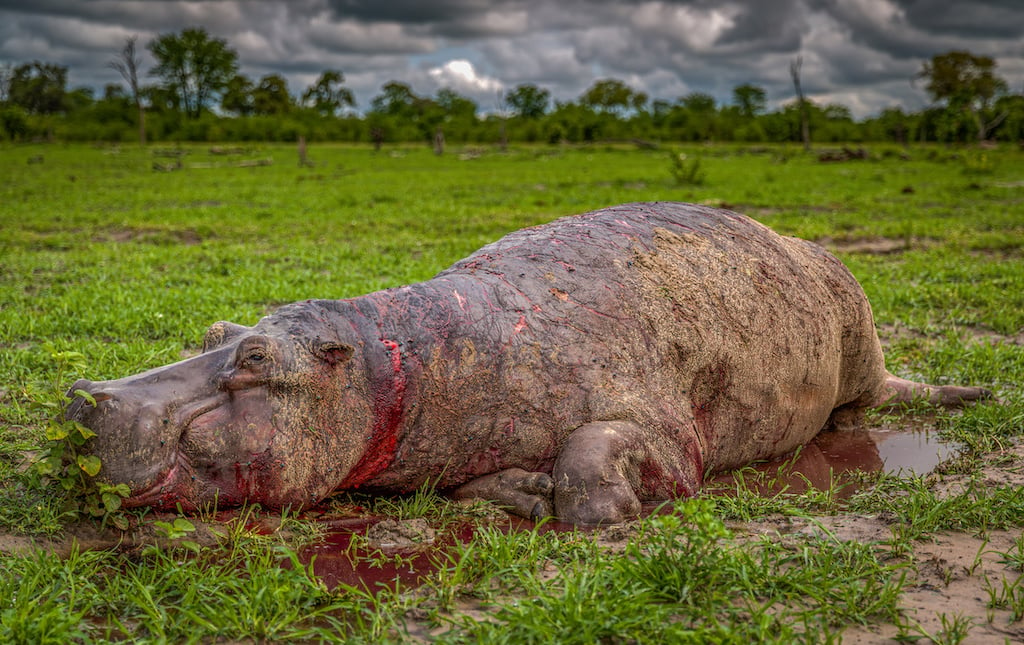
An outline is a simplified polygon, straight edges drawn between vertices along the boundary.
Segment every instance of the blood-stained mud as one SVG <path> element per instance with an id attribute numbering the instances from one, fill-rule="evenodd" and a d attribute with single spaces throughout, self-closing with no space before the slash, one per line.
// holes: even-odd
<path id="1" fill-rule="evenodd" d="M 324 542 L 301 549 L 299 557 L 304 564 L 312 563 L 314 573 L 330 588 L 346 585 L 373 592 L 385 589 L 405 589 L 419 585 L 445 561 L 444 553 L 454 550 L 457 544 L 465 544 L 473 539 L 477 525 L 467 522 L 456 524 L 436 533 L 422 520 L 398 520 L 360 517 L 325 521 L 330 530 Z M 487 524 L 504 532 L 527 530 L 568 532 L 573 531 L 598 532 L 598 527 L 580 527 L 567 522 L 547 521 L 539 523 L 510 515 L 494 517 Z M 651 513 L 657 509 L 654 504 L 644 509 Z"/>
<path id="2" fill-rule="evenodd" d="M 358 517 L 333 520 L 320 518 L 329 528 L 325 542 L 302 549 L 300 559 L 306 563 L 312 562 L 314 572 L 330 588 L 345 585 L 374 590 L 415 587 L 436 570 L 445 550 L 452 550 L 456 544 L 470 542 L 474 533 L 474 525 L 467 523 L 434 533 L 422 520 L 397 521 L 390 519 Z M 933 432 L 924 430 L 908 432 L 883 427 L 821 434 L 795 455 L 755 465 L 743 471 L 746 485 L 766 495 L 784 490 L 791 493 L 801 493 L 811 486 L 823 490 L 835 483 L 840 485 L 839 496 L 846 497 L 856 490 L 851 484 L 853 472 L 885 472 L 924 475 L 957 452 L 957 445 L 940 442 Z M 570 523 L 546 521 L 540 524 L 513 516 L 492 519 L 490 525 L 504 531 L 537 530 L 541 532 L 582 530 L 596 532 L 601 529 L 575 526 Z M 706 489 L 713 494 L 726 494 L 736 486 L 737 473 L 725 473 L 712 479 Z M 660 504 L 646 503 L 642 512 L 646 515 L 656 512 Z"/>
<path id="3" fill-rule="evenodd" d="M 715 492 L 727 492 L 734 489 L 740 479 L 750 488 L 763 494 L 773 494 L 784 490 L 790 493 L 802 493 L 812 487 L 823 491 L 837 485 L 839 497 L 844 498 L 855 492 L 856 472 L 883 472 L 906 475 L 926 475 L 942 462 L 956 455 L 960 448 L 955 444 L 941 441 L 933 430 L 924 429 L 909 431 L 884 427 L 862 428 L 838 432 L 823 432 L 793 455 L 756 464 L 740 470 L 717 475 L 708 482 L 706 489 Z"/>

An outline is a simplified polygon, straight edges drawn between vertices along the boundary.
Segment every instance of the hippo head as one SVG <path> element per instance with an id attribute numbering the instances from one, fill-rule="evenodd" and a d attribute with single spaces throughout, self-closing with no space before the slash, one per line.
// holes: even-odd
<path id="1" fill-rule="evenodd" d="M 95 407 L 78 396 L 65 413 L 98 434 L 85 447 L 101 459 L 100 480 L 112 484 L 127 483 L 132 493 L 123 505 L 192 510 L 207 504 L 236 505 L 246 500 L 276 507 L 308 505 L 320 500 L 339 486 L 366 451 L 373 424 L 373 411 L 358 372 L 361 360 L 352 343 L 341 340 L 315 306 L 286 306 L 250 328 L 223 322 L 212 325 L 206 333 L 202 353 L 186 360 L 121 379 L 100 382 L 78 381 L 71 389 L 88 391 L 95 400 Z"/>

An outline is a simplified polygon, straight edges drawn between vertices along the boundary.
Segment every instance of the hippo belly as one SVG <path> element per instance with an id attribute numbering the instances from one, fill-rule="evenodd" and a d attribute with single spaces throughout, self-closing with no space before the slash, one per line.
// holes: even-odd
<path id="1" fill-rule="evenodd" d="M 784 237 L 737 213 L 686 204 L 655 203 L 618 206 L 511 233 L 425 282 L 345 300 L 310 300 L 283 307 L 250 328 L 220 322 L 210 327 L 201 356 L 118 381 L 75 384 L 96 397 L 95 408 L 76 400 L 68 413 L 98 432 L 93 450 L 103 459 L 102 478 L 132 487 L 130 503 L 192 508 L 216 498 L 221 505 L 251 500 L 274 506 L 313 504 L 338 489 L 409 491 L 428 481 L 461 497 L 484 497 L 525 515 L 553 515 L 578 523 L 615 522 L 637 514 L 641 502 L 695 494 L 708 473 L 787 453 L 814 437 L 831 419 L 848 417 L 873 404 L 919 396 L 951 404 L 985 395 L 980 388 L 936 387 L 897 379 L 886 372 L 869 305 L 857 282 L 841 263 L 815 244 Z"/>

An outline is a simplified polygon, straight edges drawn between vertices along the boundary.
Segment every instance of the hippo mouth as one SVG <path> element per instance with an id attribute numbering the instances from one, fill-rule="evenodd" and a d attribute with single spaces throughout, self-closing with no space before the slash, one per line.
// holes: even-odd
<path id="1" fill-rule="evenodd" d="M 196 481 L 195 469 L 190 460 L 184 445 L 194 424 L 203 417 L 219 409 L 228 403 L 228 396 L 218 395 L 182 408 L 161 421 L 164 425 L 180 429 L 178 443 L 170 450 L 169 463 L 160 469 L 148 484 L 137 490 L 133 490 L 130 496 L 124 500 L 123 505 L 129 508 L 144 506 L 163 507 L 168 506 L 169 500 L 177 498 Z"/>
<path id="2" fill-rule="evenodd" d="M 122 502 L 125 508 L 132 508 L 144 506 L 163 507 L 168 495 L 173 496 L 183 473 L 191 470 L 186 461 L 183 466 L 184 457 L 181 452 L 176 450 L 173 455 L 171 464 L 163 473 L 159 475 L 154 482 L 140 491 L 134 492 Z"/>
<path id="3" fill-rule="evenodd" d="M 175 427 L 181 428 L 181 436 L 183 440 L 194 423 L 201 417 L 215 411 L 220 408 L 229 403 L 229 397 L 225 394 L 221 394 L 196 403 L 183 407 L 173 415 L 173 423 Z"/>

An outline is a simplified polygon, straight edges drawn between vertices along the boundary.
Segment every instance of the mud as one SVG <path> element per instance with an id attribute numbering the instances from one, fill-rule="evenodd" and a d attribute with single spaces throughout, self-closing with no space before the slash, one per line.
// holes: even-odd
<path id="1" fill-rule="evenodd" d="M 918 624 L 924 632 L 939 636 L 943 629 L 942 619 L 960 616 L 972 624 L 967 642 L 983 644 L 1024 641 L 1024 622 L 1013 620 L 1009 610 L 988 608 L 989 587 L 1001 588 L 1004 580 L 1012 585 L 1021 575 L 1000 560 L 999 552 L 1011 551 L 1021 529 L 1007 531 L 989 531 L 985 537 L 957 532 L 937 533 L 931 540 L 914 543 L 907 572 L 910 583 L 900 602 L 909 625 Z M 472 538 L 472 525 L 449 527 L 431 534 L 424 522 L 313 513 L 309 517 L 327 527 L 326 541 L 300 550 L 302 562 L 313 562 L 314 572 L 331 588 L 347 584 L 372 591 L 384 588 L 413 589 L 435 570 L 431 555 Z M 762 464 L 756 468 L 775 477 L 780 469 L 793 471 L 785 481 L 791 485 L 814 473 L 824 465 L 840 476 L 858 468 L 924 471 L 957 448 L 936 442 L 926 423 L 916 432 L 902 432 L 888 427 L 821 435 L 807 448 L 802 467 L 799 458 L 785 469 L 786 460 Z M 740 539 L 762 535 L 785 541 L 795 536 L 828 534 L 832 539 L 881 544 L 892 537 L 891 521 L 886 517 L 842 514 L 809 518 L 775 516 L 752 522 L 732 522 L 729 527 Z M 99 529 L 93 524 L 70 525 L 65 536 L 57 540 L 42 540 L 0 533 L 0 553 L 27 553 L 40 548 L 64 554 L 77 542 L 84 549 L 115 548 L 128 551 L 153 543 L 164 544 L 148 524 L 129 533 Z M 1015 443 L 987 456 L 983 468 L 970 474 L 930 474 L 939 495 L 952 496 L 962 492 L 970 478 L 978 478 L 988 486 L 1024 486 L 1024 443 Z M 225 525 L 244 520 L 253 532 L 271 533 L 279 529 L 274 520 L 250 521 L 236 512 L 224 512 L 209 522 L 194 520 L 198 530 L 188 538 L 205 545 L 215 544 Z M 901 631 L 893 624 L 846 627 L 842 635 L 844 644 L 896 643 Z M 635 534 L 635 524 L 630 523 L 592 530 L 605 547 L 616 550 Z M 490 524 L 506 531 L 535 529 L 533 522 L 499 514 Z M 569 524 L 545 523 L 538 531 L 575 530 Z M 644 513 L 655 512 L 655 506 L 647 504 Z"/>
<path id="2" fill-rule="evenodd" d="M 925 248 L 929 245 L 926 241 L 917 239 L 899 239 L 879 237 L 865 238 L 847 238 L 835 239 L 828 236 L 815 241 L 835 253 L 855 253 L 875 255 L 888 255 L 901 253 L 913 249 Z"/>
<path id="3" fill-rule="evenodd" d="M 907 475 L 926 475 L 941 463 L 958 455 L 960 446 L 940 441 L 933 430 L 925 424 L 911 430 L 902 430 L 886 424 L 876 427 L 837 432 L 823 432 L 794 454 L 750 466 L 741 470 L 721 474 L 711 479 L 707 488 L 713 491 L 724 492 L 734 489 L 740 478 L 749 487 L 763 494 L 772 494 L 780 492 L 801 493 L 812 487 L 821 490 L 838 487 L 838 497 L 845 498 L 856 492 L 859 479 L 855 473 L 883 471 L 887 473 Z"/>

